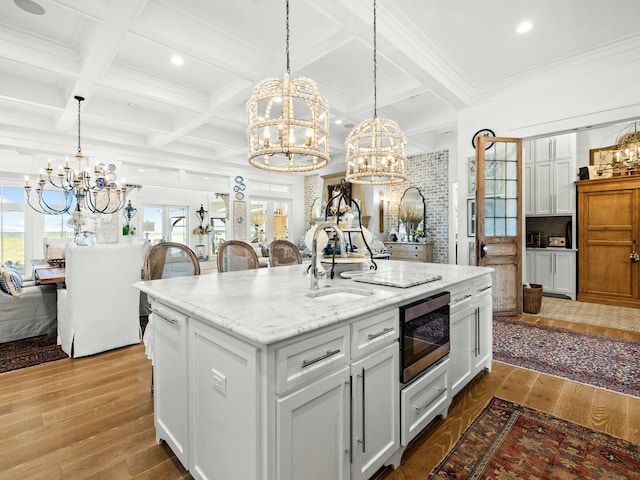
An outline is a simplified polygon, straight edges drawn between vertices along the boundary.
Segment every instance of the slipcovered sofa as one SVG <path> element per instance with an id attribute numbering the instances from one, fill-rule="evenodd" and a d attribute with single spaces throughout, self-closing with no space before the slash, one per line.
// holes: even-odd
<path id="1" fill-rule="evenodd" d="M 23 284 L 20 296 L 14 296 L 0 291 L 0 343 L 8 342 L 43 335 L 55 335 L 57 326 L 56 306 L 57 298 L 57 289 L 55 284 L 45 285 L 36 285 L 32 280 Z"/>

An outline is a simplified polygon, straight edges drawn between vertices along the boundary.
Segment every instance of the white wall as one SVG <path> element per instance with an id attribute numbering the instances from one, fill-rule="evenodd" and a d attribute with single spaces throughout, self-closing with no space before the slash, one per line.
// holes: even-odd
<path id="1" fill-rule="evenodd" d="M 492 98 L 460 111 L 458 121 L 457 180 L 459 186 L 458 203 L 458 232 L 466 232 L 466 196 L 467 186 L 465 158 L 475 153 L 471 143 L 472 135 L 480 129 L 489 128 L 499 136 L 526 138 L 543 136 L 598 125 L 640 117 L 640 91 L 637 87 L 637 79 L 640 74 L 640 61 L 617 68 L 598 67 L 591 65 L 583 76 L 577 76 L 569 81 L 554 81 L 553 77 L 538 85 L 529 85 L 523 82 L 523 86 L 516 91 L 504 92 L 500 98 Z M 582 156 L 587 148 L 583 144 L 577 164 L 586 165 Z M 460 263 L 464 263 L 465 255 L 459 255 Z M 597 148 L 599 144 L 589 147 Z"/>

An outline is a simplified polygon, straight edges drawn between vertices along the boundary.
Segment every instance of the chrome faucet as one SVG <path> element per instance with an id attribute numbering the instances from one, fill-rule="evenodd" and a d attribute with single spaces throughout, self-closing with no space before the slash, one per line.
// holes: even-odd
<path id="1" fill-rule="evenodd" d="M 324 231 L 325 228 L 333 228 L 338 236 L 341 248 L 341 256 L 346 258 L 348 255 L 347 249 L 345 243 L 345 239 L 343 231 L 333 222 L 325 222 L 317 226 L 312 238 L 311 257 L 311 265 L 308 272 L 309 284 L 310 289 L 315 290 L 319 288 L 318 283 L 317 248 L 317 238 L 320 231 Z"/>

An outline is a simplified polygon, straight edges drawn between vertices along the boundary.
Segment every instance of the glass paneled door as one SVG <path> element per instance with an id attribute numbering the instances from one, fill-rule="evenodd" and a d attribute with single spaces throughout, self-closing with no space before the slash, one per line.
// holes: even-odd
<path id="1" fill-rule="evenodd" d="M 493 268 L 493 312 L 503 314 L 522 314 L 522 183 L 521 179 L 522 151 L 521 139 L 516 138 L 478 137 L 476 153 L 476 184 L 477 224 L 476 255 L 477 265 Z"/>

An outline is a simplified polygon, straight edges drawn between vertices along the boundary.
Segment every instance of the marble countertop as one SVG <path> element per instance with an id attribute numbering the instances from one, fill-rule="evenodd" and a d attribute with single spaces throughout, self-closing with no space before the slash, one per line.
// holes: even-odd
<path id="1" fill-rule="evenodd" d="M 138 282 L 134 286 L 160 302 L 185 314 L 194 317 L 260 345 L 267 345 L 352 318 L 360 315 L 406 304 L 418 298 L 447 289 L 461 282 L 476 278 L 491 272 L 490 268 L 401 261 L 379 261 L 378 272 L 391 272 L 409 275 L 440 275 L 443 279 L 407 288 L 400 288 L 369 284 L 341 278 L 319 280 L 320 292 L 338 288 L 347 294 L 325 295 L 315 298 L 308 296 L 311 292 L 305 273 L 308 265 L 301 265 L 222 273 Z M 349 290 L 371 294 L 367 296 L 350 295 Z"/>

